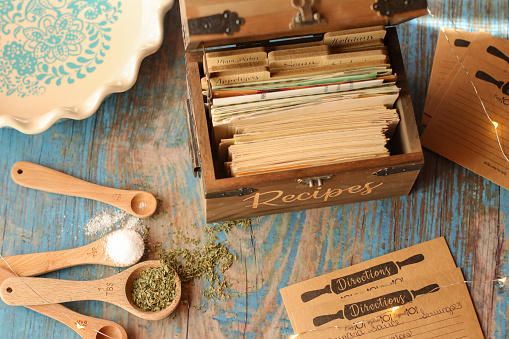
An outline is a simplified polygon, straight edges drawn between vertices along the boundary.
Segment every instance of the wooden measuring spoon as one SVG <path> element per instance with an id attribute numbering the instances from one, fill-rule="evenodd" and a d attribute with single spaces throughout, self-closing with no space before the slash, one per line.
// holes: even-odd
<path id="1" fill-rule="evenodd" d="M 106 203 L 121 209 L 139 218 L 145 218 L 151 216 L 155 211 L 157 206 L 157 202 L 154 196 L 148 192 L 116 189 L 94 184 L 48 168 L 40 165 L 28 162 L 22 161 L 15 163 L 11 171 L 11 175 L 14 181 L 22 186 L 49 192 L 91 199 Z"/>
<path id="2" fill-rule="evenodd" d="M 142 271 L 150 267 L 157 267 L 161 266 L 160 262 L 156 260 L 143 262 L 131 267 L 123 272 L 114 276 L 103 279 L 91 281 L 70 281 L 55 279 L 22 277 L 23 281 L 18 278 L 10 278 L 5 280 L 0 287 L 0 294 L 3 301 L 9 305 L 36 305 L 47 304 L 47 300 L 53 303 L 58 303 L 85 300 L 95 300 L 107 302 L 120 307 L 134 315 L 147 320 L 159 320 L 164 318 L 173 312 L 176 308 L 180 300 L 181 294 L 181 284 L 177 274 L 175 272 L 176 282 L 176 296 L 172 303 L 165 309 L 158 311 L 145 311 L 136 306 L 132 300 L 132 286 L 134 281 Z M 38 297 L 28 286 L 29 286 L 40 295 Z"/>
<path id="3" fill-rule="evenodd" d="M 72 329 L 84 339 L 109 339 L 109 337 L 116 339 L 128 339 L 127 334 L 124 328 L 120 325 L 114 322 L 107 320 L 90 317 L 73 311 L 60 304 L 56 304 L 48 305 L 43 305 L 25 306 L 34 311 L 47 316 L 62 323 Z M 78 328 L 76 322 L 84 327 Z"/>
<path id="4" fill-rule="evenodd" d="M 64 324 L 72 329 L 84 339 L 93 339 L 106 338 L 110 337 L 114 339 L 127 339 L 127 334 L 124 328 L 115 322 L 86 316 L 73 311 L 60 304 L 56 304 L 48 305 L 41 305 L 25 306 L 34 311 L 47 316 Z M 18 280 L 11 271 L 0 268 L 0 282 L 13 277 Z M 85 327 L 78 328 L 77 323 Z M 99 333 L 94 330 L 96 330 L 102 333 Z"/>
<path id="5" fill-rule="evenodd" d="M 6 261 L 17 274 L 21 276 L 35 276 L 61 269 L 86 264 L 98 264 L 119 267 L 126 267 L 134 264 L 140 260 L 142 255 L 131 263 L 124 265 L 115 263 L 106 253 L 107 238 L 117 232 L 122 231 L 121 229 L 110 233 L 106 236 L 96 241 L 84 246 L 66 250 L 39 253 L 35 253 L 5 257 L 4 260 L 0 260 L 0 268 L 9 269 L 5 261 Z"/>

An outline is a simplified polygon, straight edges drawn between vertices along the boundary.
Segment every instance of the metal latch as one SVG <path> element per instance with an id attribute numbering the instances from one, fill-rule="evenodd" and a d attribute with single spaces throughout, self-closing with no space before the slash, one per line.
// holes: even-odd
<path id="1" fill-rule="evenodd" d="M 400 173 L 405 172 L 420 170 L 422 169 L 422 165 L 412 165 L 414 166 L 401 167 L 389 168 L 385 168 L 373 173 L 373 175 L 380 176 L 387 176 L 392 174 L 396 174 Z"/>
<path id="2" fill-rule="evenodd" d="M 372 5 L 372 9 L 377 12 L 378 16 L 393 16 L 399 14 L 416 10 L 425 9 L 427 6 L 427 0 L 378 0 Z"/>
<path id="3" fill-rule="evenodd" d="M 194 18 L 188 20 L 189 34 L 190 36 L 194 35 L 211 34 L 224 34 L 231 35 L 236 32 L 240 30 L 240 26 L 246 21 L 242 18 L 235 12 L 231 12 L 227 10 L 222 13 L 204 17 Z"/>
<path id="4" fill-rule="evenodd" d="M 333 178 L 333 175 L 329 175 L 331 176 L 317 177 L 310 178 L 304 179 L 297 179 L 297 181 L 299 184 L 306 185 L 310 187 L 314 187 L 315 185 L 319 187 L 323 185 L 323 182 L 327 181 Z"/>
<path id="5" fill-rule="evenodd" d="M 293 29 L 297 27 L 307 26 L 308 25 L 325 24 L 328 22 L 323 18 L 320 13 L 314 13 L 312 8 L 314 4 L 315 0 L 290 0 L 293 7 L 299 10 L 299 13 L 294 17 L 289 25 L 290 29 Z"/>
<path id="6" fill-rule="evenodd" d="M 242 188 L 236 190 L 226 191 L 222 192 L 210 193 L 205 194 L 205 198 L 208 199 L 221 198 L 225 197 L 229 197 L 242 196 L 250 194 L 257 191 L 257 189 L 247 188 Z"/>

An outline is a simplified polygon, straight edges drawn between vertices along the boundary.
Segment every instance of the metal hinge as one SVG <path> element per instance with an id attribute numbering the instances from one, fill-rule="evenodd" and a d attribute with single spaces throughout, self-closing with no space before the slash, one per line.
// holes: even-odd
<path id="1" fill-rule="evenodd" d="M 237 13 L 226 10 L 221 14 L 217 14 L 209 16 L 189 19 L 188 21 L 189 31 L 190 36 L 194 35 L 211 34 L 224 34 L 231 35 L 236 32 L 240 30 L 240 26 L 246 21 L 244 19 L 239 17 Z"/>
<path id="2" fill-rule="evenodd" d="M 326 24 L 327 20 L 322 17 L 320 13 L 314 13 L 312 8 L 314 4 L 315 0 L 290 0 L 293 7 L 299 10 L 299 13 L 294 17 L 289 25 L 290 29 L 294 29 L 295 28 L 309 25 Z"/>
<path id="3" fill-rule="evenodd" d="M 189 140 L 189 150 L 192 162 L 193 172 L 194 177 L 199 177 L 201 173 L 201 157 L 200 152 L 198 146 L 198 142 L 195 128 L 196 128 L 194 117 L 191 105 L 190 99 L 186 99 L 185 112 L 186 110 L 186 118 Z"/>
<path id="4" fill-rule="evenodd" d="M 373 173 L 373 175 L 380 176 L 387 176 L 392 174 L 396 174 L 400 173 L 405 172 L 420 170 L 422 169 L 422 165 L 414 165 L 412 166 L 403 167 L 389 168 L 385 168 Z"/>
<path id="5" fill-rule="evenodd" d="M 302 179 L 297 179 L 297 182 L 300 184 L 305 185 L 311 187 L 317 186 L 319 187 L 323 185 L 323 182 L 327 181 L 333 178 L 333 175 L 328 175 L 330 176 L 317 177 Z"/>
<path id="6" fill-rule="evenodd" d="M 393 16 L 402 13 L 423 9 L 427 7 L 427 0 L 378 0 L 372 5 L 372 9 L 377 12 L 378 16 Z"/>
<path id="7" fill-rule="evenodd" d="M 225 197 L 229 197 L 242 196 L 250 194 L 257 191 L 257 189 L 247 188 L 243 188 L 235 190 L 221 192 L 213 193 L 209 193 L 205 194 L 205 198 L 208 199 L 221 198 Z"/>

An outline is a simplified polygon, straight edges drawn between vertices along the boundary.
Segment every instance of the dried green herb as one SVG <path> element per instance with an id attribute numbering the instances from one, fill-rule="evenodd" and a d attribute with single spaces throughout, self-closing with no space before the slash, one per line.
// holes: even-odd
<path id="1" fill-rule="evenodd" d="M 135 279 L 133 283 L 132 298 L 134 303 L 140 308 L 146 311 L 159 311 L 169 306 L 175 298 L 176 293 L 175 272 L 166 265 L 164 264 L 160 267 L 152 267 L 145 270 Z"/>
<path id="2" fill-rule="evenodd" d="M 218 223 L 214 223 L 214 225 L 212 226 L 206 226 L 204 230 L 208 235 L 212 237 L 219 233 L 223 232 L 226 234 L 228 234 L 230 230 L 234 227 L 239 227 L 245 229 L 246 229 L 251 226 L 252 222 L 251 219 L 243 219 L 239 220 L 236 220 Z"/>
<path id="3" fill-rule="evenodd" d="M 233 227 L 238 226 L 244 229 L 251 225 L 251 218 L 238 221 L 233 221 L 208 225 L 203 229 L 208 238 L 206 242 L 200 246 L 200 240 L 187 237 L 180 231 L 176 231 L 176 240 L 174 244 L 178 241 L 187 245 L 193 245 L 197 247 L 191 249 L 183 248 L 177 248 L 166 250 L 159 246 L 158 251 L 158 256 L 161 262 L 175 269 L 182 282 L 188 282 L 197 279 L 205 278 L 209 285 L 202 293 L 207 300 L 213 299 L 220 300 L 230 299 L 229 291 L 229 286 L 223 274 L 227 269 L 231 267 L 237 256 L 231 252 L 227 241 L 220 240 L 218 236 L 221 233 L 227 234 Z"/>

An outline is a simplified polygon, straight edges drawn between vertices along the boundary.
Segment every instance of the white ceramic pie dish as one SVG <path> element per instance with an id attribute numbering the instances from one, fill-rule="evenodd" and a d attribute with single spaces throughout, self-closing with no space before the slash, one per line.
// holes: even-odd
<path id="1" fill-rule="evenodd" d="M 173 4 L 172 0 L 4 0 L 0 4 L 0 127 L 11 127 L 27 134 L 34 134 L 43 132 L 60 119 L 84 119 L 95 113 L 104 98 L 112 93 L 125 91 L 135 84 L 141 60 L 156 51 L 162 43 L 164 16 Z"/>

